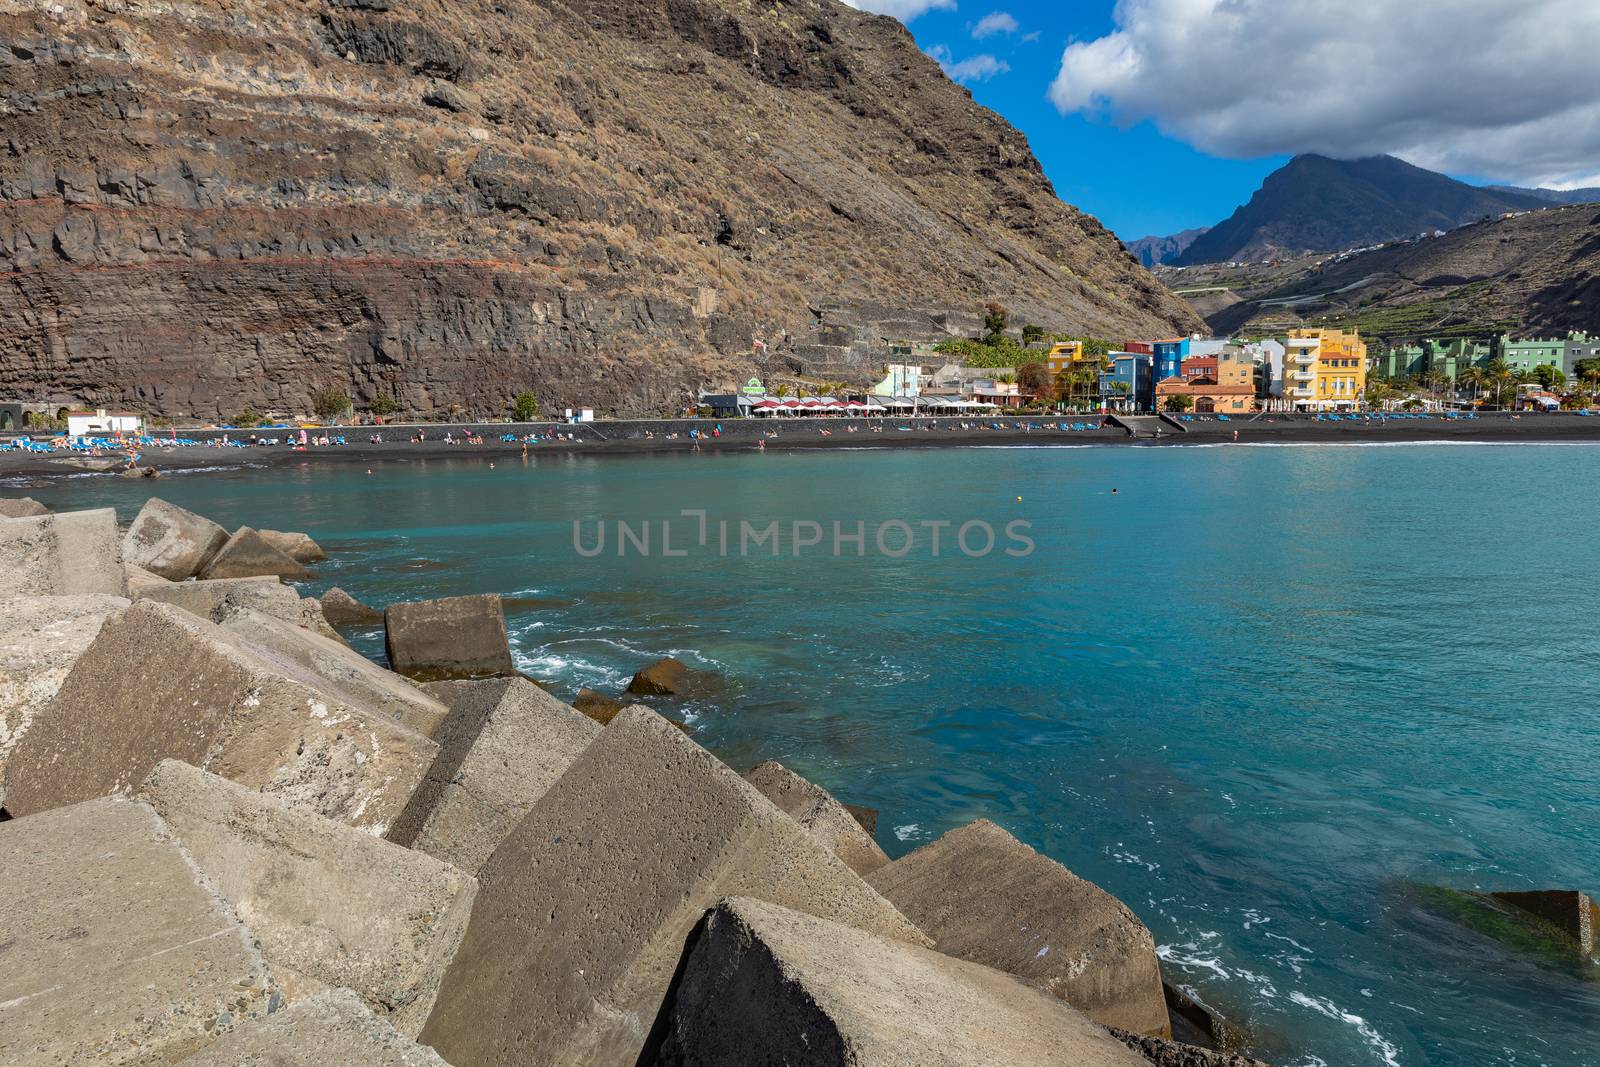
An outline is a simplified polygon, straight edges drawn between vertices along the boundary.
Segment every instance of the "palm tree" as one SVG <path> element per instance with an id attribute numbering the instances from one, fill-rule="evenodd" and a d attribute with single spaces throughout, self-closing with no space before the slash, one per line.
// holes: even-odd
<path id="1" fill-rule="evenodd" d="M 1510 387 L 1514 392 L 1516 381 L 1516 374 L 1503 358 L 1495 357 L 1484 368 L 1488 384 L 1492 385 L 1495 393 L 1495 404 L 1497 408 L 1504 406 L 1503 401 L 1505 390 Z"/>
<path id="2" fill-rule="evenodd" d="M 784 383 L 777 383 L 772 390 L 773 395 L 781 399 L 787 397 L 790 392 L 790 387 Z"/>
<path id="3" fill-rule="evenodd" d="M 1457 384 L 1471 386 L 1473 393 L 1473 401 L 1475 407 L 1481 391 L 1488 383 L 1488 376 L 1484 369 L 1476 366 L 1471 366 L 1460 372 L 1457 377 Z"/>

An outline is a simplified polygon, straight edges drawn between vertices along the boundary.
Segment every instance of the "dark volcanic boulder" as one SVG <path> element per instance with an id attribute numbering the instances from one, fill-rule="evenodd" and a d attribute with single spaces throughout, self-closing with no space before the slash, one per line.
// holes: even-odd
<path id="1" fill-rule="evenodd" d="M 634 695 L 687 696 L 704 695 L 715 680 L 708 673 L 693 669 L 673 657 L 665 657 L 641 669 L 634 675 L 626 691 Z"/>
<path id="2" fill-rule="evenodd" d="M 508 642 L 500 596 L 489 594 L 392 604 L 385 610 L 386 648 L 392 669 L 417 680 L 432 681 L 454 678 L 482 678 L 514 675 L 516 670 Z"/>
<path id="3" fill-rule="evenodd" d="M 354 598 L 337 586 L 328 590 L 320 599 L 323 614 L 329 623 L 335 626 L 348 625 L 368 625 L 382 622 L 385 616 L 382 612 Z"/>
<path id="4" fill-rule="evenodd" d="M 628 706 L 625 702 L 604 695 L 588 688 L 581 688 L 575 696 L 572 707 L 603 725 L 608 723 L 621 711 Z"/>
<path id="5" fill-rule="evenodd" d="M 1111 1028 L 1110 1032 L 1129 1048 L 1143 1056 L 1156 1067 L 1271 1067 L 1264 1062 L 1235 1053 L 1213 1050 L 1155 1037 L 1134 1034 L 1127 1031 Z"/>
<path id="6" fill-rule="evenodd" d="M 257 531 L 248 527 L 241 527 L 222 547 L 204 570 L 203 576 L 208 579 L 236 578 L 271 575 L 292 580 L 309 578 L 310 574 L 303 565 L 286 555 L 270 543 Z"/>

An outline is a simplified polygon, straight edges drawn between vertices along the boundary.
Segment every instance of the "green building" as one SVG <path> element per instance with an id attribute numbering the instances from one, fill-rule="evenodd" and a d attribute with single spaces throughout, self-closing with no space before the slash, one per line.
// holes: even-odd
<path id="1" fill-rule="evenodd" d="M 1567 361 L 1567 338 L 1514 340 L 1508 335 L 1503 335 L 1499 342 L 1501 356 L 1513 371 L 1530 371 L 1540 365 L 1554 366 L 1566 374 L 1570 374 L 1571 369 Z"/>

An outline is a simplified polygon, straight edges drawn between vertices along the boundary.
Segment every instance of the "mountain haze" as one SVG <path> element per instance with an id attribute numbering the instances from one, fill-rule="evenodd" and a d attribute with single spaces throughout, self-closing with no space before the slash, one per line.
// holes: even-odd
<path id="1" fill-rule="evenodd" d="M 408 411 L 501 411 L 512 394 L 531 388 L 546 409 L 583 402 L 616 413 L 679 410 L 699 386 L 726 387 L 755 371 L 799 369 L 831 302 L 864 300 L 935 329 L 948 308 L 970 317 L 983 299 L 1001 299 L 1017 321 L 1102 337 L 1157 335 L 1201 327 L 1194 312 L 1146 273 L 1097 220 L 1059 201 L 1022 135 L 949 80 L 899 23 L 824 0 L 499 0 L 66 0 L 0 6 L 0 97 L 8 106 L 0 160 L 0 393 L 215 418 L 244 408 L 302 411 L 317 388 L 347 389 L 359 403 L 392 396 Z"/>
<path id="2" fill-rule="evenodd" d="M 1148 268 L 1175 261 L 1193 242 L 1208 231 L 1203 227 L 1183 231 L 1168 237 L 1149 236 L 1127 243 L 1128 250 L 1139 260 L 1142 266 Z"/>
<path id="3" fill-rule="evenodd" d="M 1388 156 L 1340 161 L 1317 155 L 1300 155 L 1269 176 L 1247 204 L 1192 243 L 1175 262 L 1180 265 L 1236 261 L 1257 261 L 1313 251 L 1337 251 L 1377 244 L 1436 230 L 1449 230 L 1466 223 L 1505 213 L 1549 207 L 1550 202 L 1535 195 L 1475 187 Z"/>

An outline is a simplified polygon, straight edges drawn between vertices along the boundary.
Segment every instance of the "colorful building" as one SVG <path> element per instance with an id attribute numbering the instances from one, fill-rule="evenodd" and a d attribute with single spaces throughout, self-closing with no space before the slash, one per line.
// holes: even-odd
<path id="1" fill-rule="evenodd" d="M 1193 377 L 1183 374 L 1160 381 L 1154 386 L 1157 410 L 1167 409 L 1171 399 L 1178 396 L 1188 396 L 1196 413 L 1248 414 L 1256 409 L 1256 363 L 1240 346 L 1224 350 L 1215 356 L 1193 357 L 1183 362 L 1183 367 L 1196 371 Z"/>
<path id="2" fill-rule="evenodd" d="M 1045 359 L 1052 379 L 1085 361 L 1083 341 L 1063 341 L 1054 343 L 1049 349 Z"/>
<path id="3" fill-rule="evenodd" d="M 1173 338 L 1151 342 L 1152 353 L 1155 358 L 1155 376 L 1158 383 L 1169 378 L 1180 377 L 1182 361 L 1191 355 L 1191 340 L 1187 338 Z"/>
<path id="4" fill-rule="evenodd" d="M 1576 332 L 1570 334 L 1565 343 L 1565 353 L 1563 369 L 1569 378 L 1576 376 L 1576 364 L 1581 360 L 1600 358 L 1600 337 L 1592 337 L 1586 333 Z"/>
<path id="5" fill-rule="evenodd" d="M 1123 352 L 1108 353 L 1108 367 L 1100 374 L 1099 387 L 1100 397 L 1107 410 L 1128 413 L 1151 411 L 1154 404 L 1153 356 L 1148 353 Z"/>
<path id="6" fill-rule="evenodd" d="M 1285 396 L 1295 410 L 1308 411 L 1354 410 L 1359 404 L 1365 390 L 1367 370 L 1367 347 L 1356 332 L 1349 333 L 1336 329 L 1300 329 L 1292 331 L 1286 343 Z"/>
<path id="7" fill-rule="evenodd" d="M 1513 371 L 1531 371 L 1539 365 L 1553 366 L 1565 373 L 1570 373 L 1570 367 L 1567 363 L 1567 339 L 1534 339 L 1514 340 L 1508 335 L 1502 335 L 1500 342 L 1500 356 Z"/>

